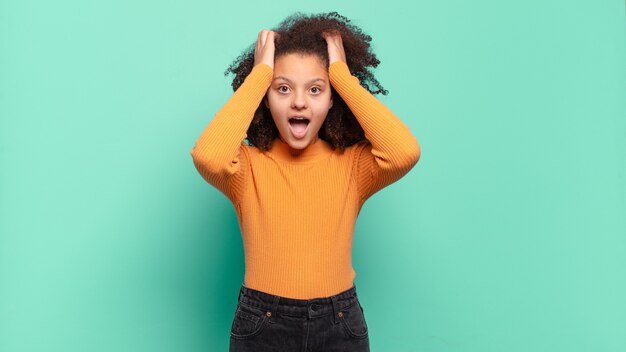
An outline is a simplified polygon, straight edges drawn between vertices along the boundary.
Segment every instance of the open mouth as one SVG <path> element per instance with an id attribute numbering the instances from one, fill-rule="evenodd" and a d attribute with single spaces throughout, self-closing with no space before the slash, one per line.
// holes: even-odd
<path id="1" fill-rule="evenodd" d="M 299 138 L 303 138 L 306 133 L 310 122 L 309 118 L 296 116 L 296 117 L 289 118 L 288 122 L 289 122 L 290 127 L 294 137 Z"/>

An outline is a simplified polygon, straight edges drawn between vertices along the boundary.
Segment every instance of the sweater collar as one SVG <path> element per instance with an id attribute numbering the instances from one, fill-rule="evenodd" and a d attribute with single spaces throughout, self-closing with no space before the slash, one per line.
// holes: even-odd
<path id="1" fill-rule="evenodd" d="M 281 161 L 293 163 L 314 162 L 325 158 L 332 154 L 334 149 L 332 147 L 329 143 L 319 138 L 313 143 L 302 150 L 297 150 L 292 148 L 278 136 L 274 141 L 269 151 L 269 153 Z M 295 155 L 291 153 L 298 151 L 300 153 Z"/>

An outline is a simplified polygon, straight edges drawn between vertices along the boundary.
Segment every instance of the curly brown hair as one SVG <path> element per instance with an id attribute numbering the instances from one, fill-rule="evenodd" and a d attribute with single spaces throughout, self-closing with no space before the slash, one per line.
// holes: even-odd
<path id="1" fill-rule="evenodd" d="M 375 69 L 380 62 L 372 51 L 370 45 L 371 37 L 363 32 L 360 28 L 351 23 L 349 19 L 335 12 L 324 13 L 308 16 L 297 11 L 283 20 L 274 30 L 278 35 L 275 42 L 275 58 L 292 53 L 317 55 L 328 68 L 329 64 L 327 44 L 321 33 L 337 30 L 341 35 L 346 57 L 347 64 L 352 75 L 358 78 L 362 87 L 366 89 L 372 94 L 388 94 L 370 71 L 370 67 Z M 341 97 L 331 88 L 334 103 L 319 131 L 318 137 L 329 143 L 335 149 L 342 151 L 347 147 L 366 139 L 362 128 L 354 115 Z M 270 149 L 274 140 L 280 135 L 268 108 L 262 102 L 257 109 L 247 132 L 247 142 L 263 151 Z M 252 70 L 254 63 L 254 52 L 255 42 L 228 67 L 224 75 L 235 74 L 232 84 L 233 92 L 238 89 Z"/>

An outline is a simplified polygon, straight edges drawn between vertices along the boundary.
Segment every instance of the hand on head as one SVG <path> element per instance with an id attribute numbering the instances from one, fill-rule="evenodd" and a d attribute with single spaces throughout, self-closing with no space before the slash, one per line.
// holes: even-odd
<path id="1" fill-rule="evenodd" d="M 275 38 L 278 38 L 278 33 L 270 30 L 262 30 L 259 32 L 254 53 L 254 66 L 261 63 L 264 63 L 274 69 Z M 346 64 L 346 57 L 341 35 L 337 30 L 330 30 L 322 33 L 322 35 L 326 41 L 328 49 L 329 65 L 337 61 L 342 61 Z"/>
<path id="2" fill-rule="evenodd" d="M 272 68 L 274 68 L 275 39 L 278 35 L 276 32 L 268 30 L 263 30 L 259 32 L 254 53 L 254 66 L 261 63 L 265 63 Z"/>
<path id="3" fill-rule="evenodd" d="M 334 30 L 322 32 L 322 35 L 326 41 L 328 46 L 329 65 L 337 61 L 342 61 L 346 64 L 346 57 L 340 32 Z"/>

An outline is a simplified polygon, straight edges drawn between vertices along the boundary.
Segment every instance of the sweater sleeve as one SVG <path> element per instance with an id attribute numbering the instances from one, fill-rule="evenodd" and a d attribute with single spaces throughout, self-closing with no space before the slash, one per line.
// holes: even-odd
<path id="1" fill-rule="evenodd" d="M 217 113 L 198 138 L 190 152 L 196 169 L 205 180 L 226 195 L 233 204 L 237 204 L 241 198 L 244 184 L 249 172 L 249 146 L 243 141 L 247 136 L 247 131 L 257 109 L 271 83 L 273 69 L 265 64 L 257 64 L 252 70 L 241 85 Z"/>
<path id="2" fill-rule="evenodd" d="M 381 102 L 362 86 L 357 78 L 351 74 L 346 63 L 342 61 L 337 61 L 329 66 L 329 78 L 333 87 L 346 103 L 357 119 L 363 129 L 367 140 L 358 143 L 354 151 L 357 185 L 361 203 L 381 189 L 399 180 L 413 168 L 420 158 L 420 147 L 416 138 L 402 121 Z"/>

